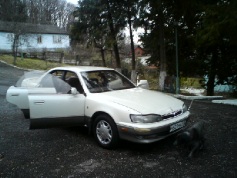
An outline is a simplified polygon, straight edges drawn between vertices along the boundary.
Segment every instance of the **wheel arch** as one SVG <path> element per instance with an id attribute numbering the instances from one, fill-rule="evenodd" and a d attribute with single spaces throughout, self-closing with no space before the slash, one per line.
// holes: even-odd
<path id="1" fill-rule="evenodd" d="M 92 130 L 93 124 L 96 118 L 100 115 L 106 115 L 111 118 L 114 123 L 115 123 L 116 127 L 117 127 L 116 123 L 112 116 L 106 112 L 102 111 L 98 111 L 96 112 L 91 116 L 93 117 L 90 117 L 88 126 L 89 128 L 89 134 L 92 134 Z"/>
<path id="2" fill-rule="evenodd" d="M 90 126 L 91 133 L 93 133 L 93 135 L 96 141 L 102 148 L 109 149 L 113 149 L 117 147 L 120 139 L 119 133 L 117 125 L 114 120 L 108 113 L 99 111 L 94 114 L 93 115 Z"/>

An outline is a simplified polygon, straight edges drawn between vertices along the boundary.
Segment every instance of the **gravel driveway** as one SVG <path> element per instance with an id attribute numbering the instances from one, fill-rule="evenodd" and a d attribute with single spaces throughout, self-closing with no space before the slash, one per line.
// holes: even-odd
<path id="1" fill-rule="evenodd" d="M 23 115 L 19 109 L 6 101 L 5 96 L 7 88 L 16 82 L 19 77 L 23 74 L 23 71 L 6 65 L 0 62 L 0 162 L 0 177 L 102 177 L 185 177 L 229 177 L 237 177 L 237 107 L 212 103 L 203 101 L 194 101 L 191 109 L 192 115 L 190 119 L 189 124 L 196 122 L 201 119 L 206 121 L 205 129 L 207 139 L 206 144 L 204 149 L 192 159 L 187 158 L 187 149 L 173 146 L 174 137 L 170 137 L 157 143 L 144 145 L 121 141 L 121 146 L 115 150 L 106 150 L 99 147 L 95 142 L 92 136 L 88 135 L 86 129 L 81 127 L 73 128 L 61 128 L 34 130 L 29 130 L 29 120 L 24 119 Z M 191 101 L 185 101 L 188 105 Z"/>

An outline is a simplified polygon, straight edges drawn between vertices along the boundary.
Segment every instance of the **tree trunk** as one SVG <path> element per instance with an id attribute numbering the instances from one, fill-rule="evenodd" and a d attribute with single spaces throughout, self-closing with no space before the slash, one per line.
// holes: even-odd
<path id="1" fill-rule="evenodd" d="M 136 84 L 137 84 L 137 77 L 136 70 L 132 70 L 131 73 L 131 81 Z"/>
<path id="2" fill-rule="evenodd" d="M 129 21 L 128 19 L 129 27 L 130 38 L 131 46 L 132 61 L 132 65 L 131 78 L 132 82 L 136 83 L 137 82 L 136 69 L 136 63 L 135 56 L 134 43 L 133 38 L 132 25 L 130 11 L 130 9 L 128 9 L 128 15 Z"/>
<path id="3" fill-rule="evenodd" d="M 14 58 L 13 65 L 16 65 L 17 61 L 16 63 L 17 59 L 17 52 L 14 50 L 13 54 Z"/>
<path id="4" fill-rule="evenodd" d="M 108 18 L 110 31 L 111 35 L 111 38 L 113 42 L 113 48 L 115 56 L 116 64 L 116 68 L 121 69 L 121 66 L 119 52 L 117 42 L 116 36 L 117 36 L 116 32 L 114 28 L 113 20 L 112 15 L 110 9 L 109 1 L 107 1 L 107 2 Z"/>
<path id="5" fill-rule="evenodd" d="M 158 19 L 159 25 L 159 37 L 160 53 L 160 66 L 159 64 L 160 68 L 159 81 L 159 88 L 162 92 L 164 89 L 164 81 L 167 74 L 166 71 L 166 61 L 165 46 L 164 37 L 165 39 L 164 34 L 164 17 L 163 12 L 161 7 L 159 15 L 159 21 Z"/>
<path id="6" fill-rule="evenodd" d="M 210 74 L 208 77 L 207 88 L 207 96 L 213 96 L 214 94 L 214 89 L 215 75 L 214 74 Z"/>
<path id="7" fill-rule="evenodd" d="M 104 68 L 105 67 L 106 67 L 105 57 L 104 53 L 104 49 L 102 47 L 101 50 L 101 55 Z"/>
<path id="8" fill-rule="evenodd" d="M 18 35 L 15 34 L 14 37 L 12 47 L 12 51 L 14 60 L 13 61 L 13 65 L 16 65 L 17 61 L 16 63 L 17 59 L 17 52 L 18 46 L 17 48 L 18 44 Z"/>
<path id="9" fill-rule="evenodd" d="M 162 91 L 164 91 L 164 83 L 166 82 L 164 82 L 167 75 L 166 71 L 160 71 L 159 74 L 159 89 Z"/>
<path id="10" fill-rule="evenodd" d="M 216 72 L 216 68 L 218 57 L 217 51 L 215 48 L 212 53 L 212 57 L 210 63 L 210 69 L 208 75 L 207 90 L 207 96 L 213 96 L 214 94 L 215 80 Z"/>

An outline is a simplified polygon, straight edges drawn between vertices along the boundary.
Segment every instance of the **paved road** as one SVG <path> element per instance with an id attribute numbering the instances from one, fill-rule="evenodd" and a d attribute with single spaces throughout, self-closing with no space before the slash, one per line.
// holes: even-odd
<path id="1" fill-rule="evenodd" d="M 24 74 L 24 71 L 16 68 L 10 67 L 5 64 L 1 62 L 0 63 L 0 94 L 1 96 L 6 94 L 6 92 L 9 87 L 9 85 L 14 85 L 19 78 Z"/>
<path id="2" fill-rule="evenodd" d="M 201 119 L 206 120 L 206 134 L 207 140 L 205 149 L 192 159 L 187 159 L 187 150 L 181 146 L 177 148 L 173 146 L 174 137 L 152 144 L 143 145 L 122 141 L 120 147 L 115 150 L 106 150 L 98 147 L 93 138 L 87 134 L 87 130 L 83 128 L 62 128 L 34 130 L 29 130 L 29 120 L 24 119 L 23 115 L 19 109 L 6 101 L 5 94 L 8 87 L 16 82 L 19 77 L 23 74 L 23 71 L 10 67 L 0 63 L 0 155 L 0 177 L 102 177 L 237 177 L 237 107 L 210 103 L 206 102 L 194 102 L 191 110 L 193 114 L 190 120 L 190 124 Z"/>

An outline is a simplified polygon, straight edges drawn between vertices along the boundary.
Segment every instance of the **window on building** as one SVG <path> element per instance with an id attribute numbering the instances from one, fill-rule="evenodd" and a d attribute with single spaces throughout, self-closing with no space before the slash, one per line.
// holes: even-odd
<path id="1" fill-rule="evenodd" d="M 14 34 L 10 33 L 7 34 L 7 39 L 11 42 L 13 42 L 14 36 Z"/>
<path id="2" fill-rule="evenodd" d="M 61 43 L 62 41 L 62 39 L 60 35 L 53 35 L 53 43 Z"/>
<path id="3" fill-rule="evenodd" d="M 42 36 L 40 34 L 37 38 L 37 43 L 42 43 Z"/>

